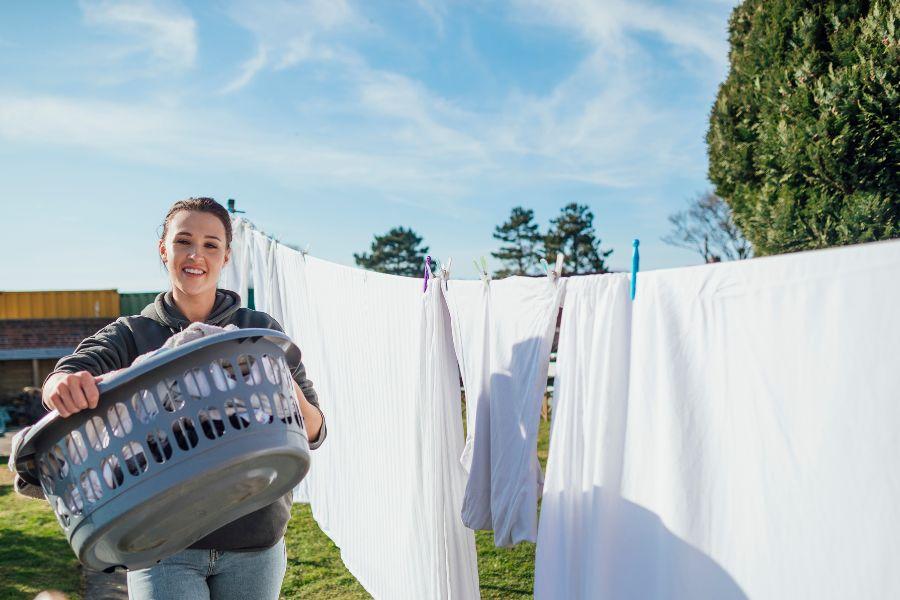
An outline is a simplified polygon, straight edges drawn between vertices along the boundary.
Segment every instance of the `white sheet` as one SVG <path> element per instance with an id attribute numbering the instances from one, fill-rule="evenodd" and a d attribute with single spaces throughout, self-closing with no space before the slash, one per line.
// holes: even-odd
<path id="1" fill-rule="evenodd" d="M 489 297 L 483 293 L 483 282 L 450 282 L 449 298 L 455 322 L 454 328 L 457 353 L 465 371 L 464 382 L 478 391 L 474 425 L 471 421 L 473 411 L 467 411 L 470 454 L 462 458 L 471 462 L 462 515 L 465 523 L 474 529 L 493 529 L 496 546 L 510 546 L 522 541 L 535 541 L 537 532 L 537 501 L 542 475 L 537 457 L 537 438 L 541 403 L 546 387 L 550 351 L 555 331 L 556 320 L 566 281 L 553 278 L 512 277 L 490 283 Z M 484 397 L 490 397 L 489 406 L 484 403 Z"/>
<path id="2" fill-rule="evenodd" d="M 557 525 L 556 537 L 570 536 L 574 551 L 568 564 L 540 543 L 536 578 L 540 597 L 558 597 L 549 585 L 566 581 L 577 557 L 602 557 L 604 562 L 581 564 L 575 597 L 603 597 L 597 590 L 614 590 L 607 597 L 676 598 L 900 598 L 900 573 L 895 564 L 900 551 L 900 477 L 895 462 L 900 453 L 897 346 L 900 336 L 900 242 L 882 243 L 700 267 L 641 273 L 633 309 L 629 387 L 622 454 L 621 496 L 603 470 L 589 485 L 609 494 L 586 494 L 578 505 L 597 526 L 587 529 L 577 517 Z M 557 451 L 567 430 L 562 420 L 554 424 L 549 480 L 556 481 Z M 574 403 L 615 407 L 592 392 Z M 579 468 L 571 465 L 560 473 L 566 490 Z M 559 362 L 591 360 L 591 354 L 565 355 L 560 349 Z M 595 422 L 598 433 L 616 416 L 602 413 Z M 596 369 L 596 363 L 582 362 L 581 369 Z M 557 419 L 564 419 L 562 396 Z M 615 445 L 601 452 L 616 454 Z"/>
<path id="3" fill-rule="evenodd" d="M 229 289 L 239 294 L 242 307 L 248 307 L 248 292 L 250 272 L 249 234 L 250 226 L 245 219 L 233 219 L 232 224 L 232 232 L 231 255 L 229 261 L 221 271 L 219 284 L 220 288 Z"/>
<path id="4" fill-rule="evenodd" d="M 463 447 L 459 381 L 446 312 L 439 286 L 434 281 L 423 295 L 421 280 L 363 271 L 315 259 L 279 245 L 273 250 L 274 273 L 281 280 L 269 300 L 277 296 L 283 312 L 279 320 L 304 353 L 304 362 L 316 388 L 328 425 L 328 439 L 314 454 L 305 489 L 318 525 L 340 548 L 344 564 L 370 594 L 379 598 L 474 598 L 479 596 L 474 536 L 459 519 L 465 474 L 457 459 Z"/>
<path id="5" fill-rule="evenodd" d="M 557 353 L 552 431 L 536 552 L 535 598 L 641 598 L 628 586 L 632 579 L 640 580 L 644 573 L 630 567 L 636 541 L 615 533 L 616 498 L 620 487 L 627 405 L 631 326 L 631 311 L 628 275 L 609 275 L 568 278 Z M 653 545 L 644 549 L 651 554 Z"/>

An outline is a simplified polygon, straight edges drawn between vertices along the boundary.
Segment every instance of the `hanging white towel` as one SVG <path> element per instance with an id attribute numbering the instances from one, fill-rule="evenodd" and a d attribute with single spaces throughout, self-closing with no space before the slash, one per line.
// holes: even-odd
<path id="1" fill-rule="evenodd" d="M 320 402 L 329 422 L 329 439 L 316 452 L 302 494 L 309 499 L 316 522 L 339 547 L 344 564 L 370 594 L 379 598 L 476 598 L 479 594 L 474 536 L 459 519 L 466 474 L 457 459 L 463 447 L 459 379 L 444 301 L 436 278 L 423 295 L 421 280 L 363 271 L 304 256 L 279 244 L 274 250 L 272 275 L 279 280 L 268 300 L 278 296 L 283 315 L 274 315 L 303 351 L 308 372 L 315 375 Z"/>
<path id="2" fill-rule="evenodd" d="M 247 247 L 250 225 L 246 220 L 238 218 L 232 220 L 232 232 L 231 253 L 229 261 L 222 270 L 220 276 L 219 287 L 234 291 L 240 295 L 242 307 L 248 307 L 248 292 L 250 272 L 250 254 Z"/>
<path id="3" fill-rule="evenodd" d="M 555 278 L 512 277 L 490 283 L 490 298 L 479 292 L 482 282 L 450 282 L 449 297 L 457 323 L 454 328 L 460 361 L 465 371 L 464 382 L 479 390 L 474 424 L 469 421 L 469 442 L 471 446 L 471 464 L 462 514 L 467 525 L 476 529 L 493 529 L 496 546 L 510 546 L 522 541 L 535 541 L 537 532 L 537 500 L 542 476 L 537 456 L 537 439 L 541 402 L 546 389 L 547 373 L 557 317 L 566 281 Z M 489 404 L 485 407 L 483 387 L 487 379 Z M 489 423 L 481 424 L 482 417 Z"/>
<path id="4" fill-rule="evenodd" d="M 259 232 L 251 230 L 247 232 L 245 247 L 249 250 L 251 280 L 253 284 L 254 294 L 254 309 L 270 314 L 272 267 L 270 246 L 276 242 Z"/>
<path id="5" fill-rule="evenodd" d="M 658 598 L 900 598 L 900 572 L 895 565 L 900 549 L 900 480 L 894 460 L 900 454 L 897 347 L 900 336 L 900 242 L 887 242 L 693 268 L 642 273 L 633 307 L 631 353 L 620 494 L 605 493 L 606 478 L 601 476 L 599 499 L 577 505 L 592 514 L 556 524 L 565 531 L 547 532 L 548 541 L 569 536 L 568 548 L 588 548 L 584 560 L 606 561 L 580 564 L 573 597 L 625 597 Z M 574 565 L 548 562 L 555 547 L 539 545 L 536 590 L 543 597 L 559 597 L 552 585 L 566 585 Z M 576 487 L 585 462 L 562 469 L 559 475 Z M 562 463 L 553 454 L 565 445 L 561 438 L 552 440 L 551 471 Z M 600 415 L 595 425 L 600 436 L 616 416 Z M 602 407 L 615 406 L 596 396 L 573 401 Z M 560 351 L 559 362 L 578 361 L 583 370 L 597 367 Z M 562 421 L 553 425 L 553 438 L 567 433 Z M 560 397 L 559 419 L 570 397 Z"/>
<path id="6" fill-rule="evenodd" d="M 639 583 L 645 574 L 629 566 L 633 551 L 640 551 L 628 536 L 617 537 L 614 528 L 621 474 L 626 423 L 631 330 L 630 319 L 629 276 L 620 274 L 568 278 L 557 353 L 553 418 L 546 478 L 544 486 L 535 567 L 535 597 L 541 599 L 644 598 L 631 583 L 634 578 Z"/>
<path id="7" fill-rule="evenodd" d="M 448 285 L 447 301 L 451 315 L 455 352 L 461 370 L 466 399 L 466 417 L 467 429 L 465 447 L 459 460 L 468 474 L 465 497 L 461 513 L 463 524 L 474 530 L 492 530 L 490 491 L 491 456 L 490 451 L 490 403 L 491 353 L 490 282 L 450 281 Z M 475 454 L 476 436 L 479 452 Z"/>

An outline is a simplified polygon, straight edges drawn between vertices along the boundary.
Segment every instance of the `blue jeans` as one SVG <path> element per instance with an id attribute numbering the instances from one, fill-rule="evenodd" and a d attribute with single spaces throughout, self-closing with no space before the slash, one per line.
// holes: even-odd
<path id="1" fill-rule="evenodd" d="M 127 572 L 127 578 L 129 600 L 277 600 L 279 595 L 287 564 L 284 538 L 269 549 L 245 552 L 187 549 L 166 559 L 151 567 Z"/>

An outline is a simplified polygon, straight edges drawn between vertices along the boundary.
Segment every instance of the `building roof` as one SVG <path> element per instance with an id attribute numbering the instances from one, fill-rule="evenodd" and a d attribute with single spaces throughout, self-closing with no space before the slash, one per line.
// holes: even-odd
<path id="1" fill-rule="evenodd" d="M 0 320 L 0 359 L 51 358 L 62 356 L 70 352 L 85 338 L 93 334 L 111 322 L 111 318 L 82 318 L 80 319 L 12 319 Z"/>

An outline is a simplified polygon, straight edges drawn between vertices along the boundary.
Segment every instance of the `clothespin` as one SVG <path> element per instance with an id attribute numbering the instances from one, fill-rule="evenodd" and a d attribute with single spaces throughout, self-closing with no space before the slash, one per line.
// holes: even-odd
<path id="1" fill-rule="evenodd" d="M 452 257 L 448 259 L 447 264 L 441 263 L 440 269 L 440 277 L 446 282 L 449 278 L 452 265 Z"/>
<path id="2" fill-rule="evenodd" d="M 480 263 L 473 259 L 473 263 L 481 278 L 484 283 L 489 283 L 491 279 L 490 273 L 488 273 L 486 260 L 483 255 L 480 259 Z"/>
<path id="3" fill-rule="evenodd" d="M 633 242 L 632 268 L 631 275 L 631 282 L 630 295 L 632 300 L 634 300 L 636 293 L 636 286 L 637 276 L 639 269 L 639 245 L 640 243 L 638 239 L 634 239 Z"/>
<path id="4" fill-rule="evenodd" d="M 425 257 L 424 278 L 423 293 L 427 291 L 427 287 L 429 278 L 431 273 L 431 267 L 432 259 L 430 255 Z"/>
<path id="5" fill-rule="evenodd" d="M 543 257 L 540 261 L 546 273 L 547 277 L 554 281 L 562 275 L 565 254 L 561 252 L 557 254 L 555 268 L 551 270 L 548 262 Z"/>
<path id="6" fill-rule="evenodd" d="M 304 258 L 308 255 L 310 248 L 311 244 L 309 242 L 302 251 L 301 249 L 301 253 Z"/>

